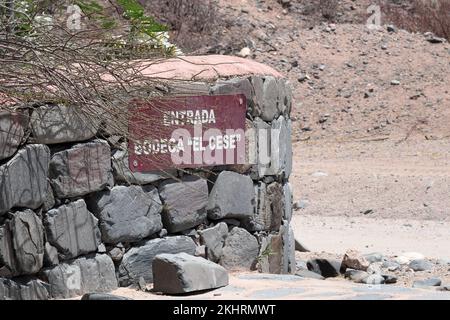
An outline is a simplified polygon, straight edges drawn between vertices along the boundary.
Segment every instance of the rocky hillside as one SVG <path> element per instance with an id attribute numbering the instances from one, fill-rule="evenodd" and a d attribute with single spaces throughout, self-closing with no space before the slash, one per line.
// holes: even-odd
<path id="1" fill-rule="evenodd" d="M 393 139 L 399 142 L 409 139 L 433 140 L 449 137 L 450 97 L 448 84 L 450 80 L 450 46 L 447 42 L 431 44 L 423 34 L 413 34 L 397 28 L 387 28 L 385 24 L 381 29 L 372 31 L 366 27 L 368 1 L 341 1 L 332 19 L 334 23 L 326 22 L 318 10 L 302 1 L 276 0 L 219 0 L 217 27 L 213 35 L 202 40 L 202 45 L 193 53 L 217 53 L 242 55 L 270 65 L 287 74 L 293 85 L 296 102 L 294 114 L 295 124 L 294 137 L 295 141 L 322 139 L 343 141 L 350 140 L 374 140 Z"/>

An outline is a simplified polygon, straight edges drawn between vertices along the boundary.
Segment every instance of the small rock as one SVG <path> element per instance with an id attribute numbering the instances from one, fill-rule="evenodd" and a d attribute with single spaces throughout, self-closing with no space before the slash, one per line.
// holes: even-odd
<path id="1" fill-rule="evenodd" d="M 133 300 L 133 299 L 125 297 L 115 295 L 104 293 L 88 293 L 84 295 L 83 295 L 81 299 L 82 300 L 89 300 L 93 301 L 106 300 Z"/>
<path id="2" fill-rule="evenodd" d="M 413 286 L 415 288 L 424 288 L 429 287 L 440 286 L 442 282 L 441 279 L 437 278 L 429 278 L 427 279 L 414 281 Z"/>
<path id="3" fill-rule="evenodd" d="M 300 260 L 296 260 L 296 269 L 297 271 L 304 270 L 308 270 L 308 269 L 306 261 Z"/>
<path id="4" fill-rule="evenodd" d="M 309 278 L 313 279 L 324 280 L 325 278 L 319 274 L 316 273 L 308 270 L 298 270 L 295 275 L 304 278 Z"/>
<path id="5" fill-rule="evenodd" d="M 306 80 L 310 80 L 310 77 L 306 74 L 300 74 L 298 78 L 298 81 L 301 82 L 305 82 Z"/>
<path id="6" fill-rule="evenodd" d="M 251 49 L 247 47 L 243 47 L 245 48 L 242 48 L 238 54 L 238 56 L 245 58 L 249 56 L 250 56 L 251 52 Z"/>
<path id="7" fill-rule="evenodd" d="M 382 253 L 381 253 L 375 252 L 377 253 L 372 253 L 363 255 L 364 258 L 370 263 L 380 262 L 383 261 L 384 257 Z"/>
<path id="8" fill-rule="evenodd" d="M 302 242 L 297 239 L 295 239 L 295 251 L 302 252 L 310 252 L 310 251 Z"/>
<path id="9" fill-rule="evenodd" d="M 356 283 L 366 283 L 364 282 L 369 276 L 369 274 L 367 272 L 359 270 L 355 270 L 351 269 L 352 270 L 347 270 L 345 273 L 345 278 L 347 278 L 351 280 Z"/>
<path id="10" fill-rule="evenodd" d="M 367 268 L 367 272 L 370 274 L 381 274 L 381 263 L 379 262 L 375 263 L 373 263 Z"/>
<path id="11" fill-rule="evenodd" d="M 364 283 L 366 284 L 373 285 L 384 284 L 385 282 L 385 278 L 382 276 L 378 274 L 371 274 L 373 275 L 369 275 L 365 280 L 364 278 Z"/>
<path id="12" fill-rule="evenodd" d="M 206 246 L 202 245 L 201 246 L 197 246 L 195 252 L 195 254 L 194 255 L 198 257 L 206 258 Z"/>
<path id="13" fill-rule="evenodd" d="M 394 33 L 397 32 L 397 28 L 393 25 L 387 25 L 387 31 L 390 32 Z"/>
<path id="14" fill-rule="evenodd" d="M 386 284 L 393 284 L 397 282 L 397 277 L 396 277 L 392 275 L 382 275 L 383 279 L 384 277 L 385 283 Z"/>
<path id="15" fill-rule="evenodd" d="M 341 270 L 342 272 L 341 266 L 341 262 L 335 260 L 323 259 L 318 258 L 316 259 L 312 259 L 308 260 L 307 265 L 309 270 L 321 275 L 326 278 L 333 277 L 337 277 L 340 273 Z"/>
<path id="16" fill-rule="evenodd" d="M 388 269 L 390 271 L 395 271 L 399 269 L 401 265 L 396 262 L 389 260 L 383 262 L 382 267 Z"/>
<path id="17" fill-rule="evenodd" d="M 180 294 L 212 289 L 227 286 L 229 280 L 227 271 L 221 266 L 208 260 L 201 258 L 192 256 L 184 253 L 178 254 L 161 254 L 155 257 L 152 266 L 153 272 L 154 290 L 168 294 Z"/>
<path id="18" fill-rule="evenodd" d="M 365 271 L 367 270 L 369 266 L 369 262 L 358 252 L 354 250 L 347 250 L 347 251 L 344 256 L 342 262 L 342 267 L 357 270 Z"/>
<path id="19" fill-rule="evenodd" d="M 307 200 L 300 200 L 296 202 L 293 205 L 293 209 L 295 210 L 304 209 L 309 205 L 309 201 Z"/>
<path id="20" fill-rule="evenodd" d="M 323 172 L 319 171 L 315 172 L 311 175 L 314 177 L 324 177 L 328 176 L 328 173 Z"/>
<path id="21" fill-rule="evenodd" d="M 413 260 L 409 265 L 410 268 L 415 271 L 423 271 L 430 270 L 433 268 L 433 264 L 426 260 L 423 259 L 419 260 Z"/>
<path id="22" fill-rule="evenodd" d="M 400 81 L 398 80 L 392 80 L 390 83 L 391 85 L 396 86 L 400 85 Z"/>

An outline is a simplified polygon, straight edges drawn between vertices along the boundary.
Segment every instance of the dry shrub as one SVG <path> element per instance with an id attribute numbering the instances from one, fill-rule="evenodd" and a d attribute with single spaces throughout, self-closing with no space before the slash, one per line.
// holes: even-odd
<path id="1" fill-rule="evenodd" d="M 387 1 L 385 0 L 380 3 L 384 17 L 385 22 L 391 23 L 400 28 L 413 32 L 432 32 L 436 35 L 450 40 L 450 0 L 431 0 Z"/>
<path id="2" fill-rule="evenodd" d="M 217 12 L 217 0 L 148 0 L 142 1 L 148 11 L 162 23 L 168 26 L 172 33 L 172 39 L 185 51 L 189 52 L 194 50 L 201 46 L 204 39 L 214 33 L 216 27 L 219 23 L 219 16 Z"/>

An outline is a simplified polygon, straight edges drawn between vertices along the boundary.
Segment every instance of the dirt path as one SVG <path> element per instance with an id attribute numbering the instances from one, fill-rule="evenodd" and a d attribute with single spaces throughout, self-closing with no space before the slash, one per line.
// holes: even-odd
<path id="1" fill-rule="evenodd" d="M 450 165 L 450 140 L 424 141 L 417 140 L 399 143 L 395 141 L 369 142 L 341 142 L 318 144 L 296 143 L 294 150 L 294 173 L 291 179 L 294 189 L 294 202 L 298 200 L 301 208 L 294 214 L 294 226 L 297 237 L 313 250 L 341 253 L 352 247 L 366 253 L 376 251 L 388 254 L 397 254 L 407 251 L 418 251 L 429 257 L 442 258 L 450 258 Z"/>

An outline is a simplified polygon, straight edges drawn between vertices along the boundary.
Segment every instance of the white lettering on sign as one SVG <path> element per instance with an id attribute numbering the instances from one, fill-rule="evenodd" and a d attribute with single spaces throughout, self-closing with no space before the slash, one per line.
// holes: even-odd
<path id="1" fill-rule="evenodd" d="M 180 125 L 187 125 L 212 124 L 216 124 L 216 119 L 214 110 L 207 110 L 194 110 L 172 111 L 164 112 L 163 117 L 163 126 Z"/>
<path id="2" fill-rule="evenodd" d="M 134 145 L 134 153 L 139 156 L 144 155 L 152 155 L 185 152 L 185 143 L 182 138 L 178 139 L 172 138 L 170 139 L 160 139 L 136 141 Z M 210 136 L 209 139 L 205 140 L 201 137 L 187 137 L 187 145 L 191 147 L 194 152 L 199 152 L 207 150 L 232 150 L 238 148 L 238 142 L 240 142 L 242 138 L 241 134 L 227 134 L 223 135 Z M 204 146 L 204 141 L 208 141 L 208 145 Z"/>

